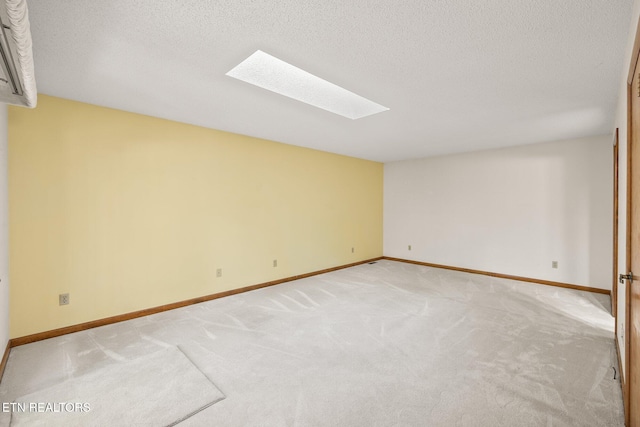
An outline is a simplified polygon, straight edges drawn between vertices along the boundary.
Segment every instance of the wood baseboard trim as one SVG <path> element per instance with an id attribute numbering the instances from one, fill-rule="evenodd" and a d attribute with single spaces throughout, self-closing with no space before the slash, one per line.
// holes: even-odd
<path id="1" fill-rule="evenodd" d="M 1 382 L 5 369 L 8 358 L 10 353 L 11 345 L 11 341 L 10 339 L 7 343 L 2 359 L 0 363 L 0 382 Z"/>
<path id="2" fill-rule="evenodd" d="M 12 339 L 9 342 L 10 347 L 14 347 L 51 338 L 124 321 L 179 308 L 220 298 L 263 288 L 339 270 L 359 265 L 368 263 L 382 259 L 382 257 L 378 257 L 366 260 L 307 273 L 276 280 L 227 291 L 217 293 L 146 309 L 82 323 Z"/>
<path id="3" fill-rule="evenodd" d="M 430 263 L 391 257 L 384 256 L 381 258 L 388 260 L 401 262 L 436 268 L 451 270 L 468 273 L 484 275 L 494 277 L 533 283 L 578 290 L 610 295 L 610 291 L 605 289 L 595 288 L 545 280 L 523 277 L 477 270 Z"/>

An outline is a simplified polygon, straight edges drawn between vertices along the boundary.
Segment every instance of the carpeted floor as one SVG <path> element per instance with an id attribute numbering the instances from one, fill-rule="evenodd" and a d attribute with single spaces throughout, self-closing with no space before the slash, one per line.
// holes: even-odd
<path id="1" fill-rule="evenodd" d="M 190 362 L 178 348 L 171 346 L 142 357 L 117 362 L 16 399 L 15 408 L 25 408 L 12 411 L 11 426 L 85 427 L 94 425 L 105 426 L 136 426 L 140 425 L 173 426 L 224 398 L 223 394 Z M 46 405 L 39 411 L 37 404 L 56 403 L 48 412 Z"/>
<path id="2" fill-rule="evenodd" d="M 184 421 L 179 426 L 603 426 L 623 426 L 623 412 L 620 385 L 614 374 L 617 364 L 608 296 L 393 262 L 380 261 L 126 322 L 13 348 L 0 389 L 0 401 L 5 402 L 121 361 L 137 358 L 176 345 L 227 397 Z M 9 414 L 0 412 L 0 426 L 9 424 Z"/>

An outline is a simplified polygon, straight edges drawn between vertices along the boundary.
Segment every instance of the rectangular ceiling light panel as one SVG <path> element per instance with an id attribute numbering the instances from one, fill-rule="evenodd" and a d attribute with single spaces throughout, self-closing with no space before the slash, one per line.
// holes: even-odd
<path id="1" fill-rule="evenodd" d="M 258 50 L 230 71 L 226 75 L 291 98 L 334 113 L 352 119 L 357 119 L 378 113 L 390 109 L 383 106 L 287 63 L 264 52 Z"/>

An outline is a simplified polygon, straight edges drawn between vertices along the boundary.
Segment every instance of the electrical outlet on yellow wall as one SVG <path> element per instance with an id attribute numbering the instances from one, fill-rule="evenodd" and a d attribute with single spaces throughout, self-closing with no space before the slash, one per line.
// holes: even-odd
<path id="1" fill-rule="evenodd" d="M 65 293 L 63 294 L 59 294 L 59 305 L 68 305 L 70 302 L 70 298 L 69 293 Z"/>

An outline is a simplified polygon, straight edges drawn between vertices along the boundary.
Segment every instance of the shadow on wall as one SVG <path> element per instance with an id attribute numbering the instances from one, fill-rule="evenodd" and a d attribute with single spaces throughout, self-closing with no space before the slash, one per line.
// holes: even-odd
<path id="1" fill-rule="evenodd" d="M 612 245 L 612 219 L 613 191 L 612 145 L 606 136 L 576 141 L 568 141 L 524 147 L 521 155 L 514 154 L 513 161 L 525 164 L 532 161 L 539 166 L 538 177 L 541 186 L 538 200 L 542 205 L 548 229 L 541 235 L 543 248 L 541 265 L 544 269 L 553 268 L 552 261 L 558 261 L 558 269 L 563 271 L 562 276 L 578 278 L 573 283 L 608 289 L 611 285 Z M 527 153 L 526 148 L 532 149 Z"/>

